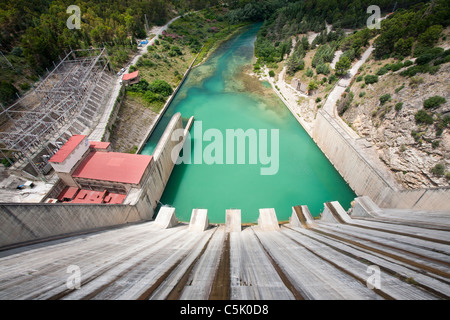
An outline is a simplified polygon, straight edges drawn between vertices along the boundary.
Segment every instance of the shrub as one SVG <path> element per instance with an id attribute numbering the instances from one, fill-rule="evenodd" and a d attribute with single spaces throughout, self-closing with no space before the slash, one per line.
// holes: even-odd
<path id="1" fill-rule="evenodd" d="M 380 97 L 380 101 L 381 105 L 384 105 L 386 102 L 391 100 L 391 96 L 390 94 L 386 94 Z"/>
<path id="2" fill-rule="evenodd" d="M 434 56 L 432 54 L 428 53 L 427 53 L 420 56 L 416 59 L 416 64 L 421 65 L 423 65 L 433 60 Z"/>
<path id="3" fill-rule="evenodd" d="M 308 91 L 312 91 L 317 89 L 318 87 L 317 83 L 315 83 L 317 82 L 313 80 L 309 82 L 308 87 L 308 89 L 307 87 Z"/>
<path id="4" fill-rule="evenodd" d="M 434 65 L 436 66 L 431 66 L 428 71 L 429 74 L 433 75 L 437 73 L 439 71 L 440 67 L 439 65 Z"/>
<path id="5" fill-rule="evenodd" d="M 397 112 L 401 110 L 403 106 L 403 104 L 404 103 L 400 102 L 395 105 L 395 109 Z"/>
<path id="6" fill-rule="evenodd" d="M 378 76 L 374 75 L 367 75 L 365 78 L 365 83 L 368 84 L 372 84 L 378 82 Z"/>
<path id="7" fill-rule="evenodd" d="M 405 86 L 403 85 L 395 89 L 395 93 L 399 93 Z"/>
<path id="8" fill-rule="evenodd" d="M 435 165 L 430 171 L 433 175 L 438 176 L 443 176 L 445 172 L 445 168 L 444 164 L 440 163 L 439 163 Z"/>
<path id="9" fill-rule="evenodd" d="M 308 68 L 306 72 L 306 76 L 309 77 L 313 77 L 314 75 L 314 73 L 312 69 Z"/>
<path id="10" fill-rule="evenodd" d="M 377 71 L 376 75 L 380 76 L 385 74 L 389 72 L 389 68 L 386 66 L 383 67 Z"/>
<path id="11" fill-rule="evenodd" d="M 269 71 L 269 76 L 271 77 L 275 77 L 275 72 L 272 70 Z"/>
<path id="12" fill-rule="evenodd" d="M 146 91 L 144 95 L 143 94 L 143 99 L 148 102 L 150 103 L 157 102 L 163 102 L 165 101 L 163 96 L 160 94 L 155 93 L 151 91 Z"/>
<path id="13" fill-rule="evenodd" d="M 439 119 L 436 125 L 436 136 L 439 137 L 441 136 L 444 130 L 445 129 L 449 126 L 450 122 L 450 116 L 446 116 L 444 117 Z"/>
<path id="14" fill-rule="evenodd" d="M 404 64 L 401 62 L 397 62 L 399 63 L 391 64 L 390 66 L 390 70 L 394 72 L 399 70 L 404 67 Z"/>
<path id="15" fill-rule="evenodd" d="M 23 55 L 23 48 L 21 47 L 14 47 L 11 52 L 11 54 L 16 55 L 14 56 L 19 56 L 19 57 Z"/>
<path id="16" fill-rule="evenodd" d="M 328 79 L 328 83 L 331 84 L 338 79 L 337 78 L 334 74 L 331 74 Z"/>
<path id="17" fill-rule="evenodd" d="M 361 91 L 359 94 L 360 99 L 361 98 L 365 96 L 366 94 L 366 92 L 365 91 Z"/>
<path id="18" fill-rule="evenodd" d="M 176 55 L 181 55 L 183 54 L 180 48 L 179 47 L 174 45 L 175 46 L 171 46 L 170 52 Z"/>
<path id="19" fill-rule="evenodd" d="M 356 80 L 356 82 L 361 82 L 363 80 L 363 76 L 358 76 Z"/>
<path id="20" fill-rule="evenodd" d="M 316 68 L 316 70 L 317 74 L 321 74 L 328 75 L 330 72 L 329 64 L 321 63 L 319 63 Z"/>
<path id="21" fill-rule="evenodd" d="M 438 96 L 434 96 L 425 100 L 423 105 L 425 109 L 430 109 L 439 107 L 442 104 L 446 102 L 446 100 L 444 97 Z"/>
<path id="22" fill-rule="evenodd" d="M 399 74 L 405 77 L 410 77 L 414 76 L 418 73 L 427 73 L 434 74 L 439 70 L 439 66 L 434 66 L 432 67 L 429 63 L 422 65 L 417 65 L 410 67 Z"/>
<path id="23" fill-rule="evenodd" d="M 170 85 L 166 81 L 162 80 L 154 80 L 149 86 L 149 90 L 155 93 L 160 94 L 164 97 L 166 97 L 172 94 L 173 90 Z"/>
<path id="24" fill-rule="evenodd" d="M 418 85 L 424 83 L 424 79 L 421 77 L 412 77 L 410 80 L 410 85 L 413 89 L 414 88 L 418 87 Z"/>
<path id="25" fill-rule="evenodd" d="M 416 142 L 420 142 L 422 137 L 424 133 L 422 132 L 413 131 L 412 130 L 411 135 L 414 139 Z"/>
<path id="26" fill-rule="evenodd" d="M 25 91 L 29 89 L 31 88 L 29 87 L 31 87 L 29 83 L 22 83 L 20 84 L 19 85 L 20 89 Z"/>
<path id="27" fill-rule="evenodd" d="M 408 67 L 414 64 L 411 60 L 406 60 L 403 65 L 404 67 Z"/>
<path id="28" fill-rule="evenodd" d="M 433 117 L 429 114 L 423 109 L 420 109 L 415 115 L 415 117 L 416 123 L 421 124 L 433 124 Z"/>
<path id="29" fill-rule="evenodd" d="M 155 63 L 152 61 L 148 59 L 142 57 L 137 61 L 136 66 L 139 67 L 148 67 L 150 68 L 155 66 Z"/>

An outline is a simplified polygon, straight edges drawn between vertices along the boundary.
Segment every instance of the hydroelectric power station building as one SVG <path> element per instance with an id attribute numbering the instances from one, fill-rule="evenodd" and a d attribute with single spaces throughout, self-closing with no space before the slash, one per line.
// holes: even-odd
<path id="1" fill-rule="evenodd" d="M 52 166 L 59 177 L 64 187 L 63 192 L 56 198 L 60 201 L 76 203 L 121 203 L 132 188 L 139 189 L 142 187 L 142 183 L 148 176 L 153 157 L 144 155 L 134 154 L 118 153 L 109 151 L 109 143 L 105 142 L 89 142 L 86 135 L 73 135 L 49 161 Z"/>

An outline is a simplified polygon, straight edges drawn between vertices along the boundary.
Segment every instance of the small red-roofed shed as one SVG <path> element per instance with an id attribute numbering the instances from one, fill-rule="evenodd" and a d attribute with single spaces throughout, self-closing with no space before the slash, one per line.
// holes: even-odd
<path id="1" fill-rule="evenodd" d="M 136 71 L 131 73 L 123 75 L 122 82 L 123 80 L 123 84 L 127 85 L 131 85 L 139 82 L 140 80 L 139 71 Z"/>

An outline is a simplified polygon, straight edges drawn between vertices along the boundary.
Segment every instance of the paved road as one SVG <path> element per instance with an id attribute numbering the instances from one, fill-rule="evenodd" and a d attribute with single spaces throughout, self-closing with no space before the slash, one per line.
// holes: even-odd
<path id="1" fill-rule="evenodd" d="M 91 133 L 88 138 L 89 140 L 94 141 L 101 141 L 107 127 L 109 118 L 114 107 L 115 102 L 119 94 L 122 85 L 121 83 L 122 75 L 117 76 L 112 84 L 111 94 L 107 103 L 105 107 L 104 112 L 99 122 L 95 128 Z M 150 29 L 150 34 L 156 34 L 145 46 L 141 47 L 138 53 L 125 67 L 126 71 L 124 72 L 127 73 L 130 66 L 135 64 L 142 55 L 148 52 L 148 46 L 153 45 L 158 36 L 162 34 L 173 22 L 177 20 L 181 16 L 177 16 L 171 20 L 165 25 L 160 27 L 154 27 L 151 31 Z"/>
<path id="2" fill-rule="evenodd" d="M 328 112 L 331 116 L 341 123 L 341 127 L 346 130 L 349 135 L 357 140 L 359 137 L 355 131 L 348 127 L 338 115 L 337 112 L 337 102 L 350 84 L 352 80 L 355 76 L 361 66 L 365 63 L 372 53 L 375 47 L 371 46 L 363 53 L 361 59 L 357 61 L 349 71 L 346 77 L 339 80 L 332 91 L 329 95 L 323 107 L 324 110 Z"/>

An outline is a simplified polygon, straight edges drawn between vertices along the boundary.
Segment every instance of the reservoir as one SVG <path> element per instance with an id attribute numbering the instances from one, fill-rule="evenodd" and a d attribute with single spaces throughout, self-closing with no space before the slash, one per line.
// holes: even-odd
<path id="1" fill-rule="evenodd" d="M 183 163 L 175 166 L 161 199 L 162 204 L 175 207 L 177 216 L 180 221 L 189 222 L 193 208 L 207 208 L 209 223 L 225 223 L 225 209 L 241 209 L 242 223 L 257 223 L 260 208 L 275 208 L 278 221 L 288 221 L 292 213 L 292 206 L 307 205 L 313 216 L 318 216 L 323 210 L 324 203 L 328 201 L 339 201 L 346 211 L 356 196 L 318 147 L 274 92 L 269 83 L 260 81 L 252 75 L 254 59 L 254 44 L 260 24 L 248 27 L 218 48 L 204 64 L 192 70 L 150 137 L 141 153 L 151 155 L 173 114 L 180 112 L 185 122 L 192 116 L 196 119 L 193 128 L 201 128 L 203 133 L 211 130 L 226 137 L 227 130 L 242 130 L 246 132 L 268 132 L 268 155 L 278 160 L 276 174 L 262 175 L 261 169 L 269 166 L 258 161 L 256 164 L 249 161 L 251 151 L 247 150 L 245 163 L 224 164 L 193 163 L 189 164 Z M 191 128 L 191 152 L 200 143 L 203 150 L 216 140 L 200 141 Z M 277 149 L 271 139 L 273 131 L 278 131 Z"/>

